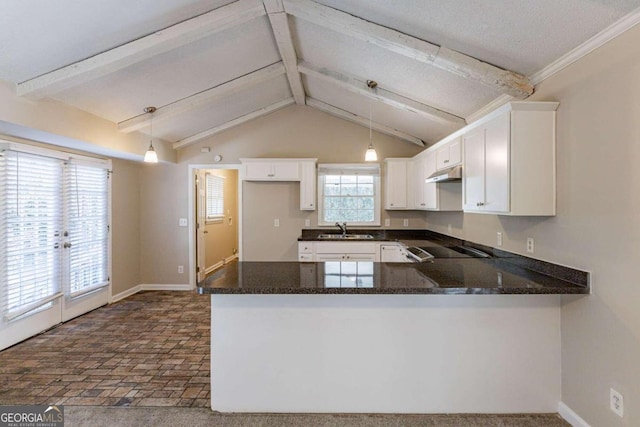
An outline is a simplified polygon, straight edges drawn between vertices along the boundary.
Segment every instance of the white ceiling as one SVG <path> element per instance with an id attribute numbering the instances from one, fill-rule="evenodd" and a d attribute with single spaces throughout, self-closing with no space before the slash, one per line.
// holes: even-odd
<path id="1" fill-rule="evenodd" d="M 51 97 L 119 124 L 121 131 L 148 131 L 148 116 L 142 110 L 151 104 L 159 109 L 154 116 L 154 135 L 174 142 L 177 149 L 220 130 L 296 102 L 316 107 L 367 126 L 370 108 L 374 128 L 411 142 L 434 142 L 464 125 L 466 119 L 506 92 L 525 100 L 529 77 L 640 7 L 640 0 L 494 0 L 481 2 L 465 0 L 263 0 L 156 0 L 8 0 L 3 2 L 0 17 L 0 79 L 16 84 L 18 95 L 34 98 Z M 366 79 L 378 81 L 378 90 L 366 88 Z M 428 52 L 437 52 L 438 59 L 432 63 Z"/>

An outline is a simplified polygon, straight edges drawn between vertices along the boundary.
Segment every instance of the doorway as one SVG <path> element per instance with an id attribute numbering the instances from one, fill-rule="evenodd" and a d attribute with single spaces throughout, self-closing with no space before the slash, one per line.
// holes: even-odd
<path id="1" fill-rule="evenodd" d="M 241 183 L 239 171 L 239 165 L 190 165 L 189 172 L 190 177 L 189 190 L 189 207 L 192 217 L 190 231 L 190 282 L 193 287 L 199 282 L 205 279 L 206 275 L 227 264 L 241 258 Z"/>

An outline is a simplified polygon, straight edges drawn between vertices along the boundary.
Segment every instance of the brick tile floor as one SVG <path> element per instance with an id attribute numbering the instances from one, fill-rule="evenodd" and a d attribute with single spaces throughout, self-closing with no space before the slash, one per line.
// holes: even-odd
<path id="1" fill-rule="evenodd" d="M 116 303 L 93 311 L 0 352 L 0 404 L 53 404 L 76 405 L 210 407 L 209 359 L 210 349 L 210 298 L 190 292 L 176 292 L 146 291 L 134 295 Z"/>

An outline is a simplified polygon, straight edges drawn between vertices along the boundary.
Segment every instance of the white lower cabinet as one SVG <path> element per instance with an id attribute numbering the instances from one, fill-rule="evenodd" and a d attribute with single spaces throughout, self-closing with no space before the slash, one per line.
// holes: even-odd
<path id="1" fill-rule="evenodd" d="M 302 262 L 346 261 L 366 261 L 379 262 L 380 258 L 379 247 L 379 243 L 363 242 L 329 242 L 307 241 L 300 241 L 298 245 L 298 259 Z"/>

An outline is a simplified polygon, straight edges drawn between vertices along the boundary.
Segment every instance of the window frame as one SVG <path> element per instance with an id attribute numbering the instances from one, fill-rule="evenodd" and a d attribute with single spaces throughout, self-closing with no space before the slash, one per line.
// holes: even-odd
<path id="1" fill-rule="evenodd" d="M 205 172 L 205 223 L 208 224 L 219 223 L 223 222 L 225 217 L 224 210 L 225 199 L 224 195 L 225 187 L 225 177 L 209 172 Z M 219 198 L 221 201 L 221 210 L 219 214 L 209 214 L 209 199 L 214 197 L 210 194 L 210 190 L 209 181 L 211 179 L 215 179 L 220 180 L 221 184 L 221 197 Z"/>
<path id="2" fill-rule="evenodd" d="M 328 222 L 324 220 L 325 208 L 324 198 L 325 178 L 328 175 L 370 175 L 373 177 L 374 203 L 374 217 L 373 221 L 367 222 L 345 222 L 350 226 L 373 227 L 381 225 L 381 200 L 380 163 L 357 163 L 355 164 L 319 164 L 317 180 L 318 188 L 318 204 L 318 226 L 335 226 L 335 222 Z M 324 171 L 336 172 L 334 173 L 322 172 Z M 345 221 L 338 221 L 341 223 Z"/>

